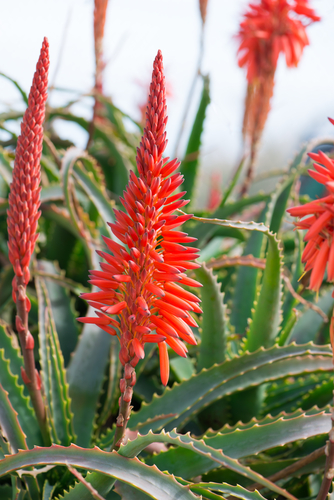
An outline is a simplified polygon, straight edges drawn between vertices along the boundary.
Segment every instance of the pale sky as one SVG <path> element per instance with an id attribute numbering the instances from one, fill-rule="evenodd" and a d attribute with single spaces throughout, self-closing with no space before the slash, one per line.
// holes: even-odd
<path id="1" fill-rule="evenodd" d="M 137 105 L 146 95 L 140 83 L 148 86 L 153 60 L 159 48 L 163 52 L 166 77 L 170 83 L 173 95 L 168 102 L 169 125 L 167 131 L 169 139 L 169 154 L 173 151 L 185 102 L 197 63 L 201 20 L 199 15 L 198 0 L 110 0 L 105 31 L 105 59 L 108 63 L 105 74 L 105 91 L 121 109 L 138 119 Z M 29 89 L 43 37 L 47 35 L 50 45 L 50 81 L 57 86 L 88 93 L 93 84 L 94 64 L 93 39 L 93 0 L 0 0 L 0 37 L 1 47 L 0 70 L 18 81 L 25 90 Z M 310 46 L 305 49 L 298 69 L 287 69 L 283 57 L 279 61 L 272 107 L 263 138 L 260 158 L 261 168 L 283 168 L 304 140 L 313 136 L 334 136 L 334 127 L 327 122 L 327 116 L 334 117 L 334 4 L 332 0 L 313 0 L 309 2 L 323 20 L 308 27 Z M 211 77 L 211 101 L 205 126 L 202 151 L 202 178 L 206 178 L 209 172 L 221 170 L 224 180 L 228 178 L 227 170 L 235 166 L 241 154 L 241 129 L 246 82 L 245 71 L 238 68 L 236 59 L 237 43 L 233 36 L 238 30 L 238 25 L 248 0 L 209 0 L 205 39 L 205 52 L 202 70 Z M 18 107 L 20 96 L 10 84 L 0 77 L 0 106 L 7 104 Z M 85 143 L 85 137 L 75 125 L 65 123 L 58 127 L 60 135 L 72 138 L 82 147 Z M 91 117 L 90 101 L 77 107 L 78 113 Z M 69 94 L 55 93 L 51 98 L 51 103 L 60 105 Z M 189 116 L 191 122 L 198 100 L 198 92 Z M 270 159 L 267 154 L 270 150 L 276 151 Z"/>

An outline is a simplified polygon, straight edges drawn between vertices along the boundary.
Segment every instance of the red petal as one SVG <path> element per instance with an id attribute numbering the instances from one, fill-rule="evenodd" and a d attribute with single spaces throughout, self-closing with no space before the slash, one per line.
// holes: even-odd
<path id="1" fill-rule="evenodd" d="M 177 339 L 169 337 L 166 340 L 166 342 L 176 353 L 182 357 L 187 357 L 187 349 L 183 342 L 178 339 Z"/>
<path id="2" fill-rule="evenodd" d="M 141 359 L 144 359 L 145 355 L 145 352 L 143 346 L 137 338 L 134 338 L 132 341 L 132 345 L 136 356 Z"/>
<path id="3" fill-rule="evenodd" d="M 166 290 L 186 300 L 192 301 L 195 302 L 201 302 L 201 299 L 199 298 L 194 294 L 185 290 L 177 284 L 176 283 L 172 283 L 166 282 L 165 285 L 165 290 Z"/>
<path id="4" fill-rule="evenodd" d="M 152 283 L 149 283 L 145 285 L 145 289 L 146 289 L 155 295 L 156 295 L 161 298 L 165 296 L 165 292 L 159 287 L 156 285 Z"/>
<path id="5" fill-rule="evenodd" d="M 157 299 L 154 304 L 159 310 L 162 315 L 164 310 L 165 311 L 166 311 L 173 315 L 181 318 L 185 318 L 187 317 L 187 313 L 185 311 L 166 302 L 162 299 Z"/>
<path id="6" fill-rule="evenodd" d="M 174 328 L 166 321 L 165 321 L 161 318 L 155 317 L 157 316 L 151 316 L 151 322 L 166 335 L 177 338 L 178 334 Z"/>
<path id="7" fill-rule="evenodd" d="M 160 374 L 162 383 L 165 387 L 167 385 L 169 377 L 169 360 L 167 346 L 165 342 L 162 342 L 158 344 L 159 349 L 160 367 Z"/>
<path id="8" fill-rule="evenodd" d="M 104 308 L 102 308 L 106 313 L 111 314 L 117 314 L 123 310 L 127 307 L 127 305 L 125 301 L 121 301 L 123 302 L 119 302 L 119 303 L 112 306 L 108 306 Z"/>
<path id="9" fill-rule="evenodd" d="M 322 229 L 326 226 L 328 222 L 332 219 L 333 215 L 329 212 L 326 211 L 321 215 L 319 217 L 312 225 L 308 231 L 304 239 L 306 241 L 308 241 L 319 234 Z"/>
<path id="10" fill-rule="evenodd" d="M 197 281 L 193 279 L 192 279 L 187 276 L 183 274 L 181 274 L 182 279 L 181 284 L 192 287 L 202 287 L 203 285 Z"/>
<path id="11" fill-rule="evenodd" d="M 142 337 L 143 342 L 152 343 L 158 343 L 162 342 L 166 340 L 166 336 L 162 335 L 152 334 L 148 334 L 150 335 L 143 335 L 143 339 Z"/>
<path id="12" fill-rule="evenodd" d="M 329 253 L 330 249 L 329 245 L 327 240 L 325 240 L 322 245 L 314 263 L 313 268 L 311 275 L 309 288 L 312 290 L 317 291 L 319 290 L 322 283 L 325 271 Z"/>

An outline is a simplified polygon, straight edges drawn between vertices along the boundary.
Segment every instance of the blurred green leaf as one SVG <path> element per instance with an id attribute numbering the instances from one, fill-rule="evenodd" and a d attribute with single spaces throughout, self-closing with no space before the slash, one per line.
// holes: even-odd
<path id="1" fill-rule="evenodd" d="M 67 372 L 67 376 L 69 384 L 69 393 L 71 400 L 71 407 L 74 415 L 73 420 L 74 430 L 77 436 L 76 442 L 81 446 L 90 446 L 98 401 L 104 378 L 105 371 L 109 358 L 109 353 L 111 342 L 111 336 L 93 324 L 86 324 L 83 329 L 79 339 L 77 347 L 71 359 Z M 87 316 L 93 315 L 93 309 L 89 308 Z"/>
<path id="2" fill-rule="evenodd" d="M 258 283 L 259 269 L 248 266 L 239 266 L 236 276 L 236 282 L 232 300 L 231 316 L 230 320 L 235 329 L 235 332 L 243 337 L 246 333 L 247 328 L 256 295 Z M 265 251 L 265 247 L 264 234 L 260 232 L 255 231 L 250 234 L 243 252 L 243 256 L 252 255 L 256 258 L 261 258 Z M 266 219 L 266 215 L 268 211 L 268 203 L 261 213 L 258 219 L 258 223 L 264 223 Z"/>
<path id="3" fill-rule="evenodd" d="M 51 303 L 46 284 L 44 280 L 36 277 L 35 281 L 39 306 L 39 334 L 40 356 L 42 368 L 41 374 L 46 397 L 48 402 L 49 413 L 48 416 L 51 434 L 53 442 L 61 443 L 67 445 L 75 440 L 72 421 L 73 417 L 70 407 L 70 401 L 68 393 L 68 387 L 64 365 L 64 361 L 60 347 Z"/>
<path id="4" fill-rule="evenodd" d="M 209 76 L 203 76 L 203 88 L 199 106 L 192 128 L 188 142 L 184 158 L 180 167 L 180 173 L 185 176 L 182 188 L 186 191 L 189 197 L 192 198 L 198 169 L 201 140 L 207 108 L 210 102 L 210 81 Z"/>
<path id="5" fill-rule="evenodd" d="M 38 272 L 60 277 L 58 282 L 54 280 L 43 277 L 43 283 L 45 284 L 47 291 L 58 337 L 65 366 L 67 366 L 70 360 L 71 355 L 74 350 L 78 340 L 79 329 L 75 316 L 76 315 L 67 287 L 62 286 L 61 279 L 65 277 L 61 275 L 59 270 L 54 263 L 43 260 L 38 260 Z"/>
<path id="6" fill-rule="evenodd" d="M 301 314 L 294 327 L 287 342 L 295 342 L 299 344 L 302 344 L 316 339 L 316 336 L 319 330 L 324 324 L 324 319 L 315 311 L 311 309 L 307 309 L 303 314 Z M 333 307 L 334 299 L 332 296 L 332 289 L 328 290 L 325 290 L 317 303 L 317 305 L 325 314 L 329 316 Z"/>
<path id="7" fill-rule="evenodd" d="M 13 83 L 21 95 L 22 98 L 26 105 L 28 105 L 28 97 L 16 80 L 13 79 L 5 74 L 1 72 L 0 71 L 0 76 L 4 77 L 4 78 Z"/>

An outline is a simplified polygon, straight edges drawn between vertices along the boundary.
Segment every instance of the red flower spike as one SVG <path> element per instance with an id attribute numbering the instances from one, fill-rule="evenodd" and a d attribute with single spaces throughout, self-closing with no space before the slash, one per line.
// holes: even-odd
<path id="1" fill-rule="evenodd" d="M 126 212 L 115 210 L 116 223 L 109 223 L 112 233 L 130 249 L 104 237 L 109 252 L 97 252 L 107 263 L 101 263 L 101 271 L 92 271 L 90 283 L 99 287 L 101 291 L 85 294 L 81 297 L 90 300 L 97 313 L 96 318 L 78 318 L 83 323 L 94 323 L 112 335 L 116 322 L 110 315 L 119 315 L 120 362 L 126 366 L 135 366 L 145 355 L 144 348 L 145 342 L 157 342 L 159 347 L 161 379 L 163 384 L 167 385 L 169 374 L 169 366 L 167 344 L 181 356 L 186 356 L 187 349 L 179 337 L 192 344 L 197 344 L 189 324 L 196 325 L 188 311 L 200 310 L 198 304 L 201 299 L 172 282 L 178 281 L 187 286 L 202 286 L 197 282 L 183 273 L 187 268 L 198 268 L 198 263 L 190 262 L 198 258 L 198 250 L 184 245 L 193 242 L 195 238 L 189 238 L 186 233 L 174 230 L 193 216 L 188 214 L 178 215 L 174 213 L 176 209 L 185 205 L 188 201 L 181 199 L 185 193 L 173 193 L 183 183 L 183 176 L 178 173 L 172 173 L 180 166 L 177 160 L 163 160 L 162 156 L 167 143 L 165 130 L 167 121 L 165 80 L 163 72 L 162 56 L 160 50 L 155 58 L 146 115 L 146 124 L 140 145 L 137 150 L 138 178 L 131 170 L 129 183 L 120 200 Z"/>
<path id="2" fill-rule="evenodd" d="M 49 48 L 48 39 L 44 39 L 29 95 L 28 106 L 25 112 L 21 126 L 21 133 L 18 139 L 17 143 L 12 182 L 10 187 L 9 202 L 9 208 L 7 214 L 9 260 L 13 266 L 17 282 L 27 285 L 30 279 L 29 265 L 38 235 L 36 232 L 38 220 L 41 214 L 39 210 L 40 204 L 40 160 L 42 151 L 43 135 L 43 124 L 45 113 L 45 102 L 47 98 L 48 73 L 49 65 Z"/>
<path id="3" fill-rule="evenodd" d="M 321 286 L 326 268 L 328 262 L 328 272 L 327 281 L 334 282 L 334 198 L 332 194 L 297 207 L 293 207 L 287 210 L 291 215 L 302 219 L 294 223 L 297 229 L 307 230 L 304 239 L 307 243 L 302 254 L 302 260 L 305 264 L 305 271 L 311 271 L 311 275 L 309 288 L 317 292 Z M 321 164 L 321 167 L 325 173 L 318 182 L 323 183 L 327 189 L 329 185 L 334 184 L 334 161 L 321 151 L 317 154 L 309 152 L 309 156 Z M 315 168 L 320 165 L 314 164 Z M 314 174 L 314 170 L 309 172 Z"/>
<path id="4" fill-rule="evenodd" d="M 308 5 L 308 0 L 261 0 L 256 3 L 250 3 L 241 23 L 237 37 L 240 43 L 238 50 L 238 63 L 240 67 L 246 67 L 248 84 L 243 123 L 243 133 L 244 139 L 251 151 L 250 164 L 248 171 L 249 182 L 251 180 L 258 144 L 261 137 L 270 108 L 270 101 L 273 94 L 274 80 L 277 64 L 280 53 L 285 55 L 287 67 L 297 67 L 305 47 L 310 44 L 306 32 L 306 27 L 313 22 L 321 20 Z"/>

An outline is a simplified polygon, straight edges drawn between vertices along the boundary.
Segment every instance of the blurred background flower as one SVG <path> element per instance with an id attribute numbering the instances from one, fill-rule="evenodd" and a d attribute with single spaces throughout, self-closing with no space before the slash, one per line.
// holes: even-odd
<path id="1" fill-rule="evenodd" d="M 169 143 L 166 154 L 173 155 L 186 100 L 197 66 L 202 23 L 198 0 L 143 0 L 139 3 L 135 0 L 111 0 L 108 7 L 105 28 L 104 51 L 105 71 L 104 90 L 123 111 L 140 120 L 138 107 L 143 91 L 137 82 L 146 80 L 152 60 L 159 47 L 164 53 L 166 77 L 174 91 L 168 105 L 169 123 L 168 127 Z M 95 62 L 93 36 L 94 0 L 50 0 L 46 3 L 41 0 L 13 0 L 1 6 L 1 45 L 11 48 L 2 52 L 0 71 L 17 80 L 26 91 L 31 83 L 29 78 L 42 37 L 47 35 L 50 43 L 50 84 L 65 90 L 50 92 L 50 105 L 59 105 L 83 93 L 89 93 L 94 86 Z M 297 69 L 288 70 L 283 58 L 279 60 L 276 75 L 275 91 L 259 154 L 258 171 L 275 169 L 284 167 L 300 143 L 312 136 L 333 135 L 324 117 L 334 115 L 332 48 L 334 44 L 334 7 L 331 0 L 314 0 L 309 4 L 323 20 L 309 27 L 308 34 L 310 42 Z M 218 0 L 209 0 L 204 31 L 204 53 L 201 72 L 210 74 L 211 99 L 205 124 L 201 157 L 201 190 L 196 192 L 196 206 L 204 206 L 208 197 L 211 172 L 220 171 L 224 180 L 228 179 L 228 172 L 235 168 L 242 151 L 242 123 L 246 80 L 245 71 L 239 68 L 237 62 L 238 41 L 234 37 L 249 1 L 222 2 Z M 0 111 L 9 105 L 22 108 L 22 98 L 10 82 L 0 78 L 0 93 L 7 101 L 0 100 Z M 87 134 L 74 124 L 60 121 L 57 129 L 60 136 L 70 138 L 80 146 L 86 146 Z M 198 81 L 179 151 L 183 153 L 200 97 L 201 85 Z M 75 111 L 88 119 L 92 116 L 93 98 L 87 97 L 75 105 Z M 6 133 L 0 132 L 0 139 L 6 139 Z M 266 185 L 258 183 L 254 188 L 258 189 Z"/>

